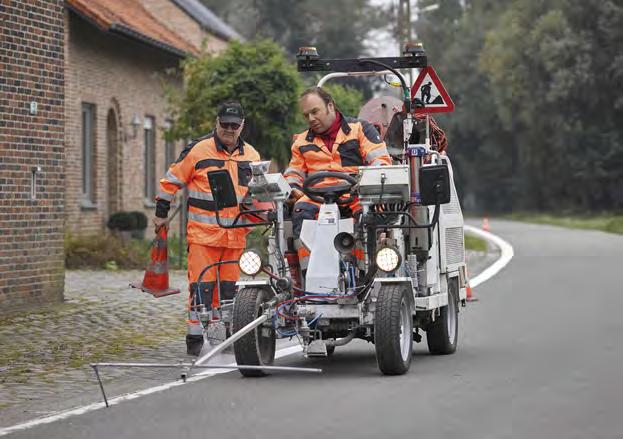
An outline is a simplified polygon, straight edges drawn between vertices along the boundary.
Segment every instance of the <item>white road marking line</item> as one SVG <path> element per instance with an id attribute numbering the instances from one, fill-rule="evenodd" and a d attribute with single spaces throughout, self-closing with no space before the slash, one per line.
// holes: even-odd
<path id="1" fill-rule="evenodd" d="M 0 429 L 0 436 L 41 425 L 50 423 L 78 415 L 80 415 L 100 409 L 105 408 L 104 402 L 100 402 L 64 411 L 59 412 L 43 417 L 34 419 L 23 423 Z M 136 399 L 140 397 L 159 392 L 183 385 L 183 381 L 179 380 L 174 382 L 170 382 L 162 385 L 123 395 L 108 400 L 110 406 L 116 405 L 122 402 Z M 188 378 L 186 382 L 195 382 L 220 374 L 232 372 L 232 370 L 225 369 L 215 370 L 207 369 Z M 294 345 L 278 350 L 275 354 L 276 359 L 284 357 L 302 351 L 301 345 Z M 236 363 L 230 363 L 231 366 L 236 366 Z"/>
<path id="2" fill-rule="evenodd" d="M 512 258 L 514 254 L 512 246 L 498 236 L 469 225 L 464 225 L 465 229 L 472 233 L 492 242 L 501 249 L 501 255 L 499 259 L 477 276 L 470 280 L 470 286 L 473 288 L 480 284 L 484 283 L 500 271 Z M 0 429 L 0 436 L 14 432 L 53 422 L 100 409 L 105 408 L 105 404 L 100 402 L 60 412 L 12 426 Z M 112 406 L 127 401 L 183 385 L 185 384 L 181 380 L 173 382 L 116 397 L 109 400 L 109 405 Z M 225 369 L 223 370 L 205 370 L 187 379 L 187 382 L 196 382 L 215 375 L 232 372 L 230 370 Z M 275 355 L 275 358 L 281 358 L 301 351 L 301 345 L 295 345 L 278 350 Z M 233 367 L 237 363 L 231 363 Z"/>
<path id="3" fill-rule="evenodd" d="M 469 280 L 469 285 L 473 288 L 485 282 L 494 276 L 506 266 L 514 256 L 514 251 L 512 246 L 507 242 L 498 236 L 469 225 L 464 225 L 465 230 L 474 235 L 476 235 L 488 241 L 490 241 L 500 248 L 501 252 L 501 256 L 491 265 L 477 276 Z"/>

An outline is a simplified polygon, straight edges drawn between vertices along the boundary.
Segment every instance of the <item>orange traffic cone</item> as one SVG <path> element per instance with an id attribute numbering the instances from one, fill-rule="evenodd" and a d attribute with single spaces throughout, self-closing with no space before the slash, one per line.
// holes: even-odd
<path id="1" fill-rule="evenodd" d="M 167 241 L 167 232 L 166 227 L 161 227 L 158 231 L 151 250 L 151 261 L 146 270 L 142 284 L 136 283 L 129 284 L 131 287 L 139 289 L 152 295 L 157 298 L 180 293 L 180 289 L 175 289 L 169 288 L 168 262 Z"/>
<path id="2" fill-rule="evenodd" d="M 479 300 L 473 296 L 472 290 L 468 282 L 466 286 L 466 290 L 467 294 L 466 301 L 469 302 L 474 302 Z"/>
<path id="3" fill-rule="evenodd" d="M 482 224 L 482 230 L 488 232 L 489 230 L 489 221 L 487 216 L 486 215 L 483 219 Z"/>
<path id="4" fill-rule="evenodd" d="M 468 279 L 466 283 L 466 301 L 469 302 L 474 302 L 479 300 L 473 296 L 472 289 L 469 283 L 469 271 L 467 271 L 467 275 Z"/>

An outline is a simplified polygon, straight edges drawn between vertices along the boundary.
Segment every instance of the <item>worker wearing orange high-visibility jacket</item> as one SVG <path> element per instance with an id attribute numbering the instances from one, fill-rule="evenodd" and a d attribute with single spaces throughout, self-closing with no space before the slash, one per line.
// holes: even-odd
<path id="1" fill-rule="evenodd" d="M 243 107 L 237 102 L 225 102 L 219 106 L 215 130 L 206 136 L 192 142 L 185 148 L 176 162 L 171 166 L 160 184 L 154 221 L 156 228 L 167 224 L 166 220 L 170 204 L 178 190 L 186 186 L 188 190 L 188 222 L 187 229 L 188 251 L 188 277 L 190 289 L 188 317 L 187 351 L 189 355 L 199 355 L 203 342 L 202 328 L 198 318 L 197 305 L 204 304 L 209 309 L 218 303 L 216 291 L 216 270 L 220 271 L 220 296 L 224 299 L 234 299 L 235 283 L 240 277 L 238 264 L 224 264 L 209 270 L 203 277 L 200 286 L 197 279 L 205 267 L 220 261 L 239 259 L 245 247 L 245 241 L 249 228 L 223 229 L 217 224 L 215 203 L 207 177 L 208 172 L 219 169 L 226 169 L 231 176 L 240 203 L 246 194 L 251 174 L 250 163 L 260 159 L 258 152 L 239 137 L 244 125 Z M 219 211 L 221 224 L 231 224 L 239 211 L 238 206 Z M 245 224 L 244 216 L 237 224 Z"/>
<path id="2" fill-rule="evenodd" d="M 304 219 L 315 219 L 319 211 L 319 204 L 305 196 L 301 191 L 305 178 L 319 171 L 331 171 L 357 174 L 359 166 L 382 166 L 391 164 L 391 159 L 378 131 L 371 123 L 343 116 L 338 110 L 332 96 L 320 87 L 312 87 L 303 92 L 299 100 L 299 107 L 309 126 L 309 130 L 296 135 L 291 149 L 292 155 L 289 166 L 283 174 L 293 189 L 292 200 L 296 200 L 292 212 L 293 231 L 300 262 L 302 269 L 306 269 L 310 252 L 301 243 L 299 238 Z M 339 207 L 343 216 L 356 216 L 362 208 L 356 199 L 347 205 Z M 325 180 L 324 185 L 330 185 L 332 180 Z"/>

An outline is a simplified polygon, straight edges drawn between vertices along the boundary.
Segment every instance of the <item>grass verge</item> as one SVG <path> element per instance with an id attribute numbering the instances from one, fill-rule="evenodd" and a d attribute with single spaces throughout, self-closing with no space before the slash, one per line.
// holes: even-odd
<path id="1" fill-rule="evenodd" d="M 565 215 L 547 214 L 525 213 L 515 213 L 507 216 L 507 218 L 518 221 L 542 224 L 556 225 L 569 228 L 580 229 L 598 230 L 610 233 L 623 234 L 623 214 L 617 214 L 609 213 L 594 215 Z"/>
<path id="2" fill-rule="evenodd" d="M 466 250 L 476 251 L 481 252 L 487 253 L 488 249 L 487 243 L 484 239 L 465 233 L 465 246 Z"/>

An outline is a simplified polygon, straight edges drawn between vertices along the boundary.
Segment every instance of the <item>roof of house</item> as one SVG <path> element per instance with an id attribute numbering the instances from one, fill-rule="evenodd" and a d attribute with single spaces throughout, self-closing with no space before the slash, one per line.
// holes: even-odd
<path id="1" fill-rule="evenodd" d="M 218 17 L 199 0 L 171 0 L 176 4 L 203 27 L 210 32 L 219 37 L 226 39 L 226 40 L 237 39 L 241 40 L 243 38 L 236 31 Z"/>
<path id="2" fill-rule="evenodd" d="M 143 42 L 167 51 L 181 57 L 185 56 L 189 53 L 197 53 L 198 49 L 179 35 L 173 32 L 149 13 L 141 4 L 139 0 L 65 0 L 68 7 L 91 22 L 104 31 L 120 34 Z"/>

